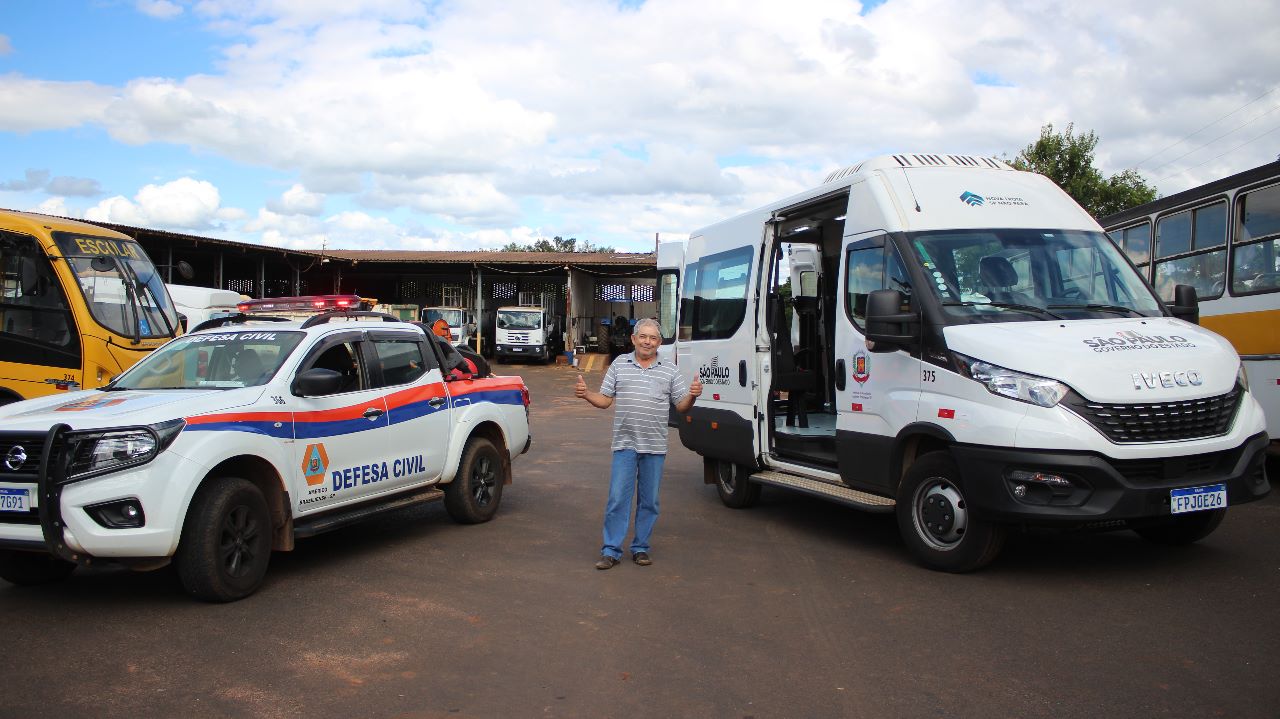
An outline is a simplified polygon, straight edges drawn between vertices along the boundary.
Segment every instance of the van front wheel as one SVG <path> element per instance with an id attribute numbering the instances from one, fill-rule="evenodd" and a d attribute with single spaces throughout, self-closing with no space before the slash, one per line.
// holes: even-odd
<path id="1" fill-rule="evenodd" d="M 958 467 L 947 452 L 932 452 L 918 459 L 911 467 L 900 485 L 897 497 L 896 514 L 900 532 L 909 549 L 920 563 L 935 570 L 959 573 L 977 570 L 989 564 L 998 554 L 1003 545 L 1005 531 L 1003 527 L 973 518 L 960 485 Z"/>

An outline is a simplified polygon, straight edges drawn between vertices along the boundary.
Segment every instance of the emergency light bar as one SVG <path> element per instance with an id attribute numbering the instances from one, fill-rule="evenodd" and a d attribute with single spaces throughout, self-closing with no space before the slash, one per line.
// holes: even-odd
<path id="1" fill-rule="evenodd" d="M 246 314 L 261 312 L 319 312 L 345 309 L 363 311 L 371 309 L 375 301 L 363 298 L 357 295 L 319 295 L 313 296 L 279 297 L 248 300 L 238 303 L 237 308 L 239 312 Z"/>

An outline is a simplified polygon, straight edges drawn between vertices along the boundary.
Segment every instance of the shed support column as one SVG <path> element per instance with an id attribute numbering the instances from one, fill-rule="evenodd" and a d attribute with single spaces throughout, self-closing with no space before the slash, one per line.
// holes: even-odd
<path id="1" fill-rule="evenodd" d="M 265 258 L 259 256 L 258 260 L 256 284 L 257 297 L 261 298 L 265 297 Z"/>
<path id="2" fill-rule="evenodd" d="M 475 308 L 476 329 L 475 334 L 475 349 L 478 354 L 482 352 L 482 331 L 484 315 L 483 309 L 482 276 L 481 270 L 478 264 L 476 266 L 476 285 Z"/>
<path id="3" fill-rule="evenodd" d="M 220 248 L 217 252 L 217 259 L 215 267 L 215 284 L 218 289 L 225 289 L 224 280 L 224 269 L 223 265 L 224 257 L 222 250 Z"/>

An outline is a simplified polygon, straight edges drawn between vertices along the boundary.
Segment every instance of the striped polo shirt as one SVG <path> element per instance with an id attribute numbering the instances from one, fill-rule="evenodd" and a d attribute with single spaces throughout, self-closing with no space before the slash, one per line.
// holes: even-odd
<path id="1" fill-rule="evenodd" d="M 614 398 L 614 412 L 612 450 L 633 449 L 638 453 L 663 454 L 667 453 L 668 407 L 684 398 L 689 389 L 682 381 L 674 363 L 655 358 L 653 364 L 645 368 L 636 363 L 634 353 L 619 355 L 607 370 L 600 389 L 601 395 Z"/>

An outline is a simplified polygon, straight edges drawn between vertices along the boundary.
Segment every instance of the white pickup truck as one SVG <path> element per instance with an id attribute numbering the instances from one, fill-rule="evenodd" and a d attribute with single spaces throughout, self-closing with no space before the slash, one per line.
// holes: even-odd
<path id="1" fill-rule="evenodd" d="M 172 341 L 101 389 L 16 403 L 0 408 L 0 577 L 19 585 L 61 580 L 79 565 L 116 562 L 138 569 L 155 569 L 172 561 L 188 593 L 208 601 L 234 601 L 255 592 L 263 580 L 272 551 L 292 551 L 295 540 L 408 505 L 442 499 L 452 519 L 475 524 L 492 519 L 511 474 L 511 459 L 529 449 L 528 391 L 520 377 L 471 378 L 455 371 L 463 359 L 413 324 L 371 312 L 330 312 L 301 321 L 235 316 Z"/>

